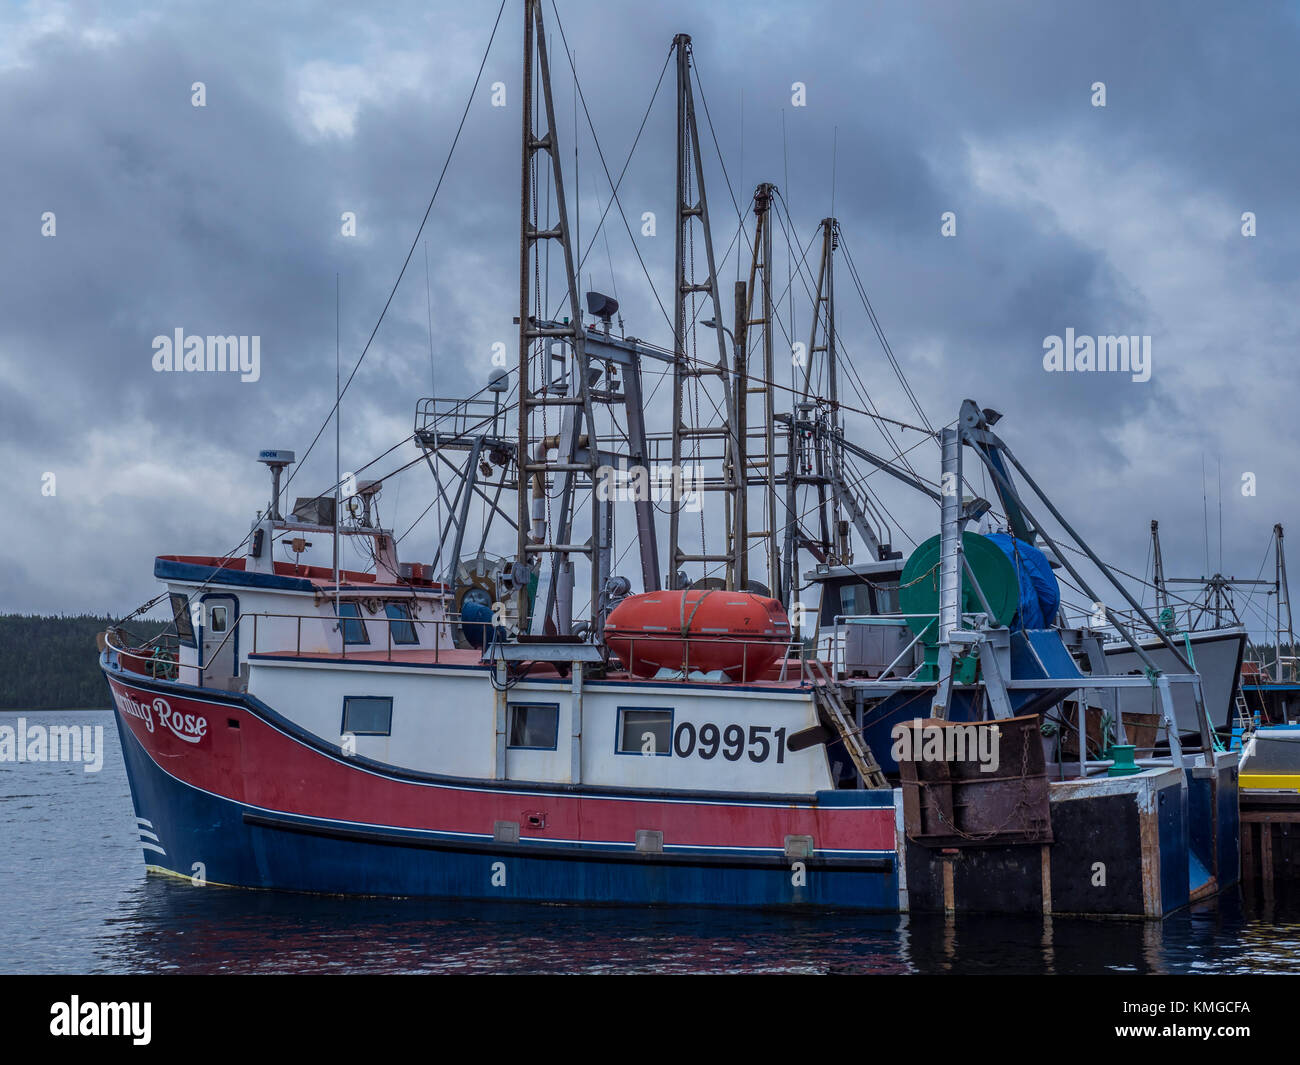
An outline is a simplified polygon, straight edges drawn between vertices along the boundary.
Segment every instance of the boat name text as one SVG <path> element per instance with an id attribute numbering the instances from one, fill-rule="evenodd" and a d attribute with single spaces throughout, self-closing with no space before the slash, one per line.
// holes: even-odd
<path id="1" fill-rule="evenodd" d="M 198 743 L 207 733 L 208 721 L 202 715 L 182 713 L 173 709 L 165 698 L 157 697 L 151 703 L 138 701 L 128 693 L 114 690 L 113 697 L 118 708 L 122 713 L 140 719 L 150 733 L 154 732 L 154 716 L 176 736 L 185 742 Z"/>

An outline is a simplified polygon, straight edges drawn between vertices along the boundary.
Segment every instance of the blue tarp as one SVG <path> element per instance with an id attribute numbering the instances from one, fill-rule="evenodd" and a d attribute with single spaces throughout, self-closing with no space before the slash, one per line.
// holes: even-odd
<path id="1" fill-rule="evenodd" d="M 493 612 L 491 607 L 468 599 L 461 606 L 461 627 L 466 639 L 473 648 L 481 650 L 492 633 Z M 501 626 L 497 626 L 497 638 L 505 640 L 505 631 Z"/>
<path id="2" fill-rule="evenodd" d="M 1015 566 L 1019 587 L 1019 607 L 1012 627 L 1019 629 L 1044 629 L 1049 627 L 1055 618 L 1060 604 L 1060 591 L 1058 582 L 1045 555 L 1038 548 L 1004 533 L 987 534 L 987 538 L 999 547 Z"/>

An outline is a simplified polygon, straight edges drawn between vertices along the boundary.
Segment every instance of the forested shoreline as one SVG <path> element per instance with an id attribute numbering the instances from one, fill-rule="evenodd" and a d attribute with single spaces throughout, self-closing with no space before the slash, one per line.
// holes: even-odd
<path id="1" fill-rule="evenodd" d="M 108 686 L 98 666 L 96 635 L 115 623 L 112 618 L 97 615 L 51 616 L 0 614 L 0 710 L 82 709 L 109 706 Z M 146 641 L 166 630 L 169 623 L 157 620 L 133 622 L 128 628 Z"/>

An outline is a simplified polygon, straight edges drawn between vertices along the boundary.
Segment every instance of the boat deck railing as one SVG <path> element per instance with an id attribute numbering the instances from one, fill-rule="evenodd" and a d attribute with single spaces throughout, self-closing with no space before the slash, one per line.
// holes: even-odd
<path id="1" fill-rule="evenodd" d="M 502 409 L 500 402 L 487 399 L 422 398 L 417 402 L 413 434 L 424 443 L 448 446 L 457 441 L 468 441 L 479 436 L 496 437 L 501 431 L 499 420 Z"/>
<path id="2" fill-rule="evenodd" d="M 239 648 L 243 655 L 264 654 L 370 659 L 382 656 L 386 661 L 399 662 L 412 657 L 412 652 L 432 653 L 435 664 L 445 655 L 463 659 L 455 642 L 455 628 L 462 623 L 459 614 L 437 619 L 341 618 L 320 614 L 308 615 L 264 612 L 239 614 L 218 644 L 204 656 L 208 663 L 222 655 L 228 645 Z M 105 640 L 128 671 L 163 679 L 188 680 L 183 671 L 192 672 L 192 683 L 200 684 L 207 664 L 181 661 L 179 637 L 171 633 L 138 647 L 127 647 L 113 629 Z M 369 638 L 370 625 L 380 625 L 386 630 L 382 644 L 370 638 L 363 642 L 347 641 L 344 626 L 349 623 L 362 623 Z M 408 626 L 416 633 L 427 634 L 429 625 L 435 627 L 431 643 L 417 636 L 415 642 L 393 638 Z"/>
<path id="3" fill-rule="evenodd" d="M 829 647 L 837 677 L 848 678 L 858 673 L 861 667 L 876 667 L 861 669 L 876 683 L 898 682 L 912 684 L 917 667 L 917 649 L 922 645 L 924 634 L 931 626 L 923 626 L 918 630 L 914 623 L 928 619 L 937 622 L 939 614 L 890 613 L 866 615 L 835 615 L 833 631 L 829 637 Z M 887 647 L 887 638 L 880 639 L 881 655 L 875 660 L 859 663 L 850 661 L 850 635 L 853 628 L 866 627 L 897 631 L 893 647 Z M 963 628 L 982 629 L 988 627 L 987 615 L 980 613 L 962 613 Z"/>
<path id="4" fill-rule="evenodd" d="M 1300 657 L 1283 655 L 1279 656 L 1265 656 L 1262 661 L 1257 659 L 1247 659 L 1243 664 L 1241 679 L 1243 684 L 1294 684 L 1300 681 Z M 1254 667 L 1253 671 L 1246 670 L 1248 666 Z"/>
<path id="5" fill-rule="evenodd" d="M 1214 619 L 1213 614 L 1202 606 L 1191 604 L 1168 608 L 1155 617 L 1158 629 L 1152 628 L 1137 611 L 1101 607 L 1087 619 L 1090 627 L 1100 631 L 1109 639 L 1112 633 L 1115 641 L 1123 639 L 1115 625 L 1116 620 L 1131 633 L 1140 638 L 1157 637 L 1163 634 L 1173 639 L 1192 633 L 1221 626 Z M 1237 626 L 1242 623 L 1236 618 L 1224 619 L 1223 625 Z M 1153 610 L 1148 616 L 1156 615 Z"/>
<path id="6" fill-rule="evenodd" d="M 456 639 L 458 627 L 477 625 L 490 628 L 491 622 L 463 621 L 458 614 L 436 619 L 342 618 L 321 614 L 308 615 L 264 612 L 241 613 L 216 645 L 206 652 L 199 663 L 181 661 L 179 640 L 174 634 L 130 648 L 117 630 L 110 630 L 106 642 L 127 671 L 153 677 L 202 684 L 205 670 L 229 647 L 237 647 L 241 659 L 253 654 L 335 660 L 382 661 L 397 664 L 466 665 L 488 659 L 480 649 L 458 646 Z M 749 674 L 750 656 L 770 655 L 773 639 L 707 633 L 685 641 L 680 681 L 710 679 L 691 664 L 691 656 L 723 644 L 739 649 L 741 677 Z M 781 683 L 813 684 L 816 673 L 805 642 L 796 634 L 784 649 L 782 659 L 761 679 Z M 643 637 L 621 636 L 628 645 L 628 658 L 635 661 L 637 645 L 657 644 L 675 637 L 670 633 L 652 633 Z M 368 640 L 361 642 L 346 640 L 346 624 L 364 623 Z M 394 638 L 408 628 L 418 634 L 416 642 Z M 384 638 L 378 641 L 370 631 L 372 624 L 384 627 Z"/>

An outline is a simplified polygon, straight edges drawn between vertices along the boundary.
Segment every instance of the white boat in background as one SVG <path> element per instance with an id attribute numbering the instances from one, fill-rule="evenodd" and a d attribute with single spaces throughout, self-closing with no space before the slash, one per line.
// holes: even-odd
<path id="1" fill-rule="evenodd" d="M 1281 554 L 1281 526 L 1275 526 L 1274 534 L 1278 563 L 1277 581 L 1244 580 L 1216 573 L 1209 577 L 1165 578 L 1157 520 L 1150 521 L 1156 617 L 1162 632 L 1140 632 L 1145 626 L 1136 617 L 1125 617 L 1125 624 L 1137 627 L 1137 642 L 1162 670 L 1181 666 L 1165 638 L 1177 646 L 1192 667 L 1200 674 L 1208 717 L 1226 738 L 1236 723 L 1241 672 L 1249 637 L 1234 600 L 1234 590 L 1242 586 L 1275 586 L 1285 586 L 1285 569 Z M 1122 674 L 1142 671 L 1143 664 L 1132 647 L 1117 637 L 1104 645 L 1109 672 Z M 1197 713 L 1189 691 L 1175 692 L 1175 711 L 1179 729 L 1190 732 L 1197 728 Z M 1151 712 L 1147 693 L 1132 690 L 1121 693 L 1121 705 L 1125 712 Z M 1181 595 L 1170 590 L 1170 585 L 1197 585 L 1194 596 Z"/>
<path id="2" fill-rule="evenodd" d="M 1247 630 L 1240 624 L 1195 631 L 1178 633 L 1176 641 L 1201 677 L 1207 713 L 1218 729 L 1231 729 L 1241 666 L 1247 642 Z M 1141 672 L 1142 664 L 1136 652 L 1121 640 L 1104 646 L 1109 673 L 1114 674 Z M 1196 707 L 1190 691 L 1180 689 L 1174 696 L 1175 714 L 1179 729 L 1189 733 L 1197 729 Z M 1137 641 L 1162 670 L 1173 672 L 1179 665 L 1175 656 L 1157 636 Z M 1121 692 L 1121 707 L 1125 713 L 1156 713 L 1150 692 L 1127 688 Z"/>

